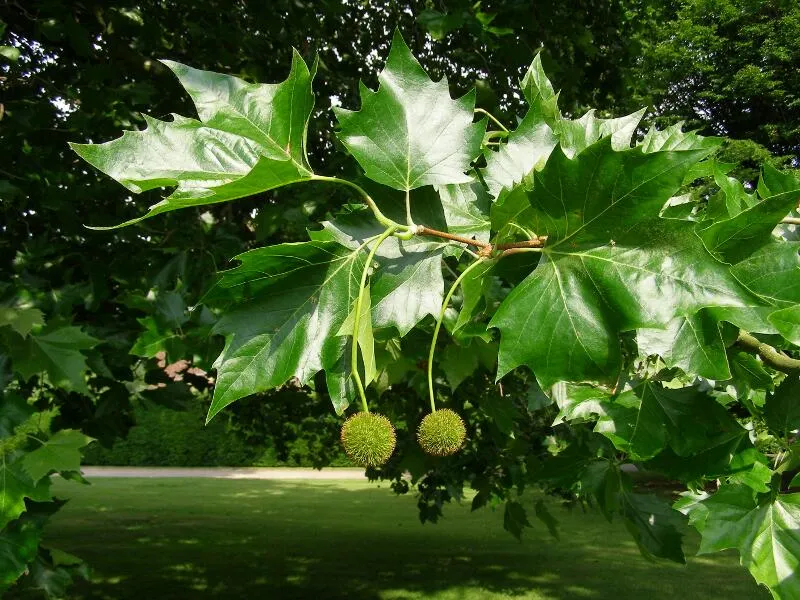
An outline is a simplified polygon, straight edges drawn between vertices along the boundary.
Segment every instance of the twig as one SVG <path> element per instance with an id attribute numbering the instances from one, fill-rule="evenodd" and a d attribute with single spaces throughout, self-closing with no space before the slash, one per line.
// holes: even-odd
<path id="1" fill-rule="evenodd" d="M 487 256 L 495 250 L 504 251 L 515 249 L 539 249 L 543 248 L 548 236 L 543 236 L 518 242 L 500 244 L 494 245 L 474 239 L 433 229 L 422 225 L 417 225 L 415 232 L 418 235 L 422 235 L 442 238 L 477 247 L 481 249 L 481 253 Z"/>
<path id="2" fill-rule="evenodd" d="M 495 249 L 502 250 L 524 248 L 542 248 L 548 237 L 543 236 L 532 239 L 519 242 L 500 244 L 496 244 Z"/>
<path id="3" fill-rule="evenodd" d="M 800 225 L 800 218 L 790 217 L 786 217 L 780 222 L 783 224 Z"/>
<path id="4" fill-rule="evenodd" d="M 800 360 L 792 358 L 778 351 L 774 348 L 762 342 L 744 330 L 740 330 L 737 340 L 737 344 L 749 352 L 757 354 L 762 358 L 764 362 L 776 370 L 788 373 L 793 373 L 800 372 Z"/>
<path id="5" fill-rule="evenodd" d="M 493 246 L 486 242 L 482 242 L 474 239 L 429 228 L 423 225 L 417 225 L 416 234 L 442 238 L 482 248 L 490 248 Z"/>

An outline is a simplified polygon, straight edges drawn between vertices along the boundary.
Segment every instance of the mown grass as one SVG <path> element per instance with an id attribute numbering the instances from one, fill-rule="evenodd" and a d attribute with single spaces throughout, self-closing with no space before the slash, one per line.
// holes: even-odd
<path id="1" fill-rule="evenodd" d="M 468 504 L 448 506 L 445 519 L 436 525 L 419 525 L 414 496 L 395 496 L 387 487 L 358 481 L 257 481 L 194 479 L 98 479 L 90 487 L 60 482 L 55 491 L 71 499 L 49 528 L 46 542 L 84 558 L 94 569 L 93 581 L 75 586 L 71 599 L 308 598 L 482 600 L 505 598 L 546 599 L 762 599 L 770 596 L 756 586 L 733 554 L 691 557 L 687 566 L 643 560 L 621 524 L 608 524 L 593 514 L 566 510 L 552 502 L 550 507 L 561 523 L 561 541 L 555 541 L 537 521 L 520 544 L 502 529 L 502 510 L 484 509 L 471 514 Z M 696 550 L 697 537 L 688 537 L 688 552 Z"/>

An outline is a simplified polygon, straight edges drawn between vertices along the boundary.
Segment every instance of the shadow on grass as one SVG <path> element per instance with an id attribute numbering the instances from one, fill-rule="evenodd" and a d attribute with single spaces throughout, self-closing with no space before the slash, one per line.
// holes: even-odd
<path id="1" fill-rule="evenodd" d="M 97 480 L 92 487 L 59 487 L 57 491 L 74 498 L 49 528 L 48 543 L 84 558 L 94 568 L 93 582 L 77 585 L 71 598 L 147 598 L 345 598 L 358 600 L 424 598 L 475 599 L 508 597 L 564 599 L 690 598 L 767 598 L 731 555 L 693 558 L 687 567 L 643 560 L 621 525 L 608 525 L 596 515 L 551 508 L 561 522 L 562 542 L 551 539 L 543 527 L 534 526 L 521 544 L 502 530 L 502 511 L 483 510 L 471 514 L 467 506 L 452 506 L 438 525 L 419 525 L 414 497 L 396 497 L 390 490 L 361 482 L 232 481 L 184 480 Z M 697 540 L 691 538 L 689 552 L 693 552 Z"/>

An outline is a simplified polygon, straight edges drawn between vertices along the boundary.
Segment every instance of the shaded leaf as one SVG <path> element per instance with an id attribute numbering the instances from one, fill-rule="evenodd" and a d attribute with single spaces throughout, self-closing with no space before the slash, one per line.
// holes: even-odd
<path id="1" fill-rule="evenodd" d="M 524 527 L 532 527 L 528 520 L 526 511 L 522 505 L 516 501 L 510 500 L 506 502 L 504 512 L 504 528 L 520 541 Z"/>
<path id="2" fill-rule="evenodd" d="M 0 529 L 4 528 L 9 523 L 21 515 L 26 509 L 25 498 L 43 502 L 50 500 L 51 496 L 49 492 L 50 480 L 46 479 L 36 483 L 16 464 L 8 463 L 4 458 L 0 464 Z"/>
<path id="3" fill-rule="evenodd" d="M 791 432 L 800 428 L 800 375 L 792 374 L 787 376 L 774 392 L 767 395 L 764 411 L 765 420 L 772 433 L 785 440 Z"/>
<path id="4" fill-rule="evenodd" d="M 22 466 L 34 482 L 38 482 L 45 476 L 54 471 L 79 471 L 81 458 L 80 449 L 95 440 L 77 430 L 65 429 L 57 432 L 38 448 L 26 454 L 21 461 Z"/>
<path id="5" fill-rule="evenodd" d="M 36 325 L 44 325 L 44 316 L 40 310 L 33 308 L 22 308 L 0 307 L 0 327 L 9 326 L 21 336 L 26 337 Z"/>
<path id="6" fill-rule="evenodd" d="M 338 381 L 328 381 L 335 407 L 342 410 L 348 403 L 346 380 L 349 376 L 348 338 L 336 336 L 350 311 L 358 292 L 364 257 L 362 253 L 349 250 L 334 242 L 311 241 L 278 245 L 250 251 L 236 257 L 240 265 L 223 273 L 209 298 L 239 297 L 234 305 L 214 326 L 214 332 L 226 335 L 225 348 L 215 363 L 217 379 L 208 418 L 212 418 L 226 406 L 242 397 L 279 386 L 294 376 L 304 384 L 317 372 L 324 369 L 328 377 L 337 377 Z"/>
<path id="7" fill-rule="evenodd" d="M 72 326 L 55 327 L 51 325 L 37 334 L 31 335 L 10 347 L 14 369 L 25 379 L 46 371 L 51 384 L 58 387 L 86 394 L 90 393 L 85 380 L 86 364 L 86 356 L 79 351 L 91 349 L 99 341 L 83 332 L 80 328 Z"/>

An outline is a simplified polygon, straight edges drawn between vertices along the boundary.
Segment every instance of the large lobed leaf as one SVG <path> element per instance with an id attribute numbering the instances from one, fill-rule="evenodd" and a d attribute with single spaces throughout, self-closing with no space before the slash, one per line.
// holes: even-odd
<path id="1" fill-rule="evenodd" d="M 786 599 L 800 597 L 800 494 L 784 494 L 767 500 L 759 499 L 750 488 L 740 485 L 725 485 L 711 497 L 698 503 L 684 503 L 684 511 L 690 514 L 690 521 L 701 533 L 702 537 L 699 554 L 711 553 L 734 548 L 740 553 L 742 564 L 748 568 L 756 581 L 768 587 L 776 598 Z"/>
<path id="2" fill-rule="evenodd" d="M 474 158 L 478 155 L 485 128 L 485 122 L 473 124 L 474 90 L 458 100 L 451 99 L 446 78 L 433 83 L 413 55 L 400 34 L 396 31 L 385 68 L 379 75 L 379 88 L 375 93 L 362 84 L 360 89 L 362 103 L 359 112 L 336 107 L 335 113 L 340 125 L 338 136 L 362 167 L 369 178 L 398 190 L 406 191 L 427 185 L 444 185 L 470 182 L 471 177 L 465 174 Z"/>
<path id="3" fill-rule="evenodd" d="M 543 170 L 535 174 L 532 191 L 518 187 L 510 194 L 528 202 L 526 228 L 549 237 L 537 268 L 508 295 L 489 324 L 501 330 L 498 377 L 522 364 L 532 368 L 543 388 L 561 380 L 613 380 L 621 367 L 619 332 L 644 327 L 664 327 L 677 316 L 693 314 L 705 306 L 754 306 L 760 302 L 730 274 L 728 267 L 708 253 L 688 222 L 660 219 L 657 214 L 680 185 L 686 172 L 712 149 L 645 153 L 640 147 L 616 152 L 606 137 L 570 159 L 562 151 L 554 151 Z"/>
<path id="4" fill-rule="evenodd" d="M 330 391 L 337 409 L 343 410 L 352 394 L 349 381 L 349 360 L 345 351 L 349 344 L 348 337 L 338 335 L 359 293 L 359 281 L 364 265 L 364 255 L 330 241 L 311 241 L 300 243 L 289 243 L 253 250 L 236 257 L 240 265 L 221 274 L 221 278 L 207 298 L 235 298 L 235 303 L 215 325 L 214 332 L 226 335 L 226 345 L 215 363 L 217 379 L 208 418 L 210 419 L 226 406 L 242 397 L 279 386 L 294 377 L 304 384 L 319 370 L 325 370 Z"/>
<path id="5" fill-rule="evenodd" d="M 163 61 L 175 74 L 194 101 L 200 121 L 175 115 L 172 121 L 162 121 L 145 116 L 147 127 L 144 131 L 126 131 L 121 138 L 101 144 L 71 144 L 72 149 L 85 160 L 135 193 L 161 187 L 176 186 L 172 194 L 150 208 L 146 214 L 116 226 L 122 227 L 161 213 L 187 207 L 228 201 L 310 178 L 313 174 L 306 157 L 306 132 L 314 101 L 311 86 L 316 66 L 310 70 L 298 53 L 294 52 L 290 74 L 284 82 L 277 84 L 252 84 L 232 76 L 194 69 L 172 61 Z"/>

